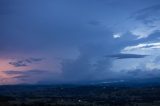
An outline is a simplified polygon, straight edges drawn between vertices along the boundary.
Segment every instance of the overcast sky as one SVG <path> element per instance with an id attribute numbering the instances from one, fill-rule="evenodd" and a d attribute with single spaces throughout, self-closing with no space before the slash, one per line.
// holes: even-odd
<path id="1" fill-rule="evenodd" d="M 160 1 L 158 0 L 0 0 L 0 75 L 0 84 L 18 84 L 22 83 L 37 84 L 64 83 L 73 83 L 93 81 L 117 79 L 148 78 L 158 78 L 160 74 Z"/>

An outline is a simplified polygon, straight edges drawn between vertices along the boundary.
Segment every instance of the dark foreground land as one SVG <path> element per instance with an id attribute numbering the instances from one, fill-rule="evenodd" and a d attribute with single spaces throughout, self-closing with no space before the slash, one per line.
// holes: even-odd
<path id="1" fill-rule="evenodd" d="M 140 86 L 136 87 L 132 86 L 118 85 L 70 85 L 22 85 L 17 85 L 15 86 L 0 86 L 0 106 L 160 106 L 160 86 L 150 85 L 152 86 Z"/>

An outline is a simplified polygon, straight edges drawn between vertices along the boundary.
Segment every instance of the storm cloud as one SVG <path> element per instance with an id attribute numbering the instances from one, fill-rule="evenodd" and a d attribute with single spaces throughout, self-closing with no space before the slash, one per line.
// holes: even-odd
<path id="1" fill-rule="evenodd" d="M 37 74 L 43 73 L 48 71 L 38 70 L 33 70 L 19 71 L 10 70 L 8 71 L 4 71 L 5 74 L 11 74 L 9 75 L 20 74 L 34 74 L 32 73 Z"/>
<path id="2" fill-rule="evenodd" d="M 116 54 L 107 56 L 108 57 L 119 59 L 128 59 L 133 58 L 131 59 L 141 58 L 145 58 L 147 55 L 133 54 Z"/>
<path id="3" fill-rule="evenodd" d="M 14 60 L 16 61 L 9 62 L 9 64 L 14 66 L 15 67 L 23 67 L 27 66 L 36 62 L 42 61 L 44 59 L 38 58 L 27 58 L 29 59 L 18 60 Z"/>
<path id="4" fill-rule="evenodd" d="M 0 70 L 10 77 L 11 75 L 15 79 L 27 78 L 26 83 L 34 79 L 34 82 L 60 82 L 82 82 L 116 78 L 122 78 L 123 74 L 127 75 L 132 70 L 142 68 L 145 70 L 160 69 L 158 62 L 158 57 L 160 52 L 159 47 L 159 31 L 160 27 L 159 11 L 159 0 L 136 0 L 136 2 L 132 0 L 122 0 L 124 1 L 116 0 L 75 0 L 77 1 L 69 0 L 22 0 L 0 0 Z M 34 71 L 32 70 L 49 70 L 47 71 Z M 128 70 L 128 72 L 123 73 L 122 70 Z M 26 76 L 33 76 L 30 80 Z M 42 58 L 35 58 L 37 57 L 44 57 Z M 33 58 L 27 58 L 29 57 L 35 57 Z M 37 76 L 39 72 L 40 76 Z M 0 77 L 4 77 L 2 74 Z"/>

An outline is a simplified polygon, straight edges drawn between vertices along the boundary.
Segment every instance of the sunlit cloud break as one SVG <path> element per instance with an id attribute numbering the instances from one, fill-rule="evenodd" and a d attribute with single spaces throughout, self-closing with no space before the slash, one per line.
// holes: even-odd
<path id="1" fill-rule="evenodd" d="M 143 43 L 133 46 L 128 46 L 123 49 L 122 52 L 136 50 L 149 50 L 156 49 L 160 49 L 160 42 L 155 42 L 157 43 Z"/>

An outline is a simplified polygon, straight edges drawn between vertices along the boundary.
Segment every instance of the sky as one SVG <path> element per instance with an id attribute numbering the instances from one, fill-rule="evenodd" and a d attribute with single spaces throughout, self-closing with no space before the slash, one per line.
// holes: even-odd
<path id="1" fill-rule="evenodd" d="M 11 84 L 52 84 L 89 82 L 100 81 L 137 79 L 154 78 L 159 78 L 160 72 L 160 16 L 160 0 L 0 0 L 0 75 L 0 85 Z"/>

